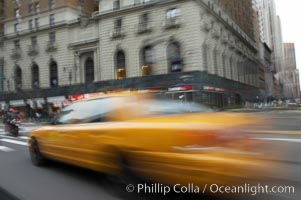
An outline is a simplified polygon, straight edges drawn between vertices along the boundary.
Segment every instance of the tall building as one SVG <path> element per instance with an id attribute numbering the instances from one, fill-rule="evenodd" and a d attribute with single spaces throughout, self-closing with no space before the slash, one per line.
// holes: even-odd
<path id="1" fill-rule="evenodd" d="M 3 66 L 4 62 L 3 53 L 3 43 L 4 37 L 3 39 L 4 33 L 4 25 L 3 21 L 5 16 L 5 3 L 4 5 L 5 1 L 4 0 L 0 0 L 0 91 L 4 90 L 3 89 Z"/>
<path id="2" fill-rule="evenodd" d="M 253 39 L 255 39 L 254 34 L 254 20 L 253 15 L 254 11 L 253 9 L 252 0 L 242 0 L 236 1 L 238 0 L 219 0 L 219 4 L 225 11 L 240 27 L 247 35 Z"/>
<path id="3" fill-rule="evenodd" d="M 94 0 L 87 2 L 80 7 L 79 1 L 39 0 L 32 6 L 30 1 L 17 1 L 22 4 L 10 4 L 12 11 L 5 21 L 4 61 L 4 70 L 3 89 L 6 95 L 0 95 L 0 103 L 8 103 L 12 106 L 21 106 L 34 101 L 38 104 L 45 104 L 64 99 L 66 95 L 104 91 L 119 88 L 143 88 L 156 87 L 165 88 L 167 95 L 177 98 L 184 93 L 188 99 L 216 106 L 225 106 L 256 97 L 259 91 L 259 78 L 257 57 L 258 47 L 251 33 L 243 30 L 231 16 L 211 0 L 163 0 L 159 1 L 155 0 L 98 0 L 98 8 L 94 7 Z M 189 90 L 179 91 L 184 88 Z"/>
<path id="4" fill-rule="evenodd" d="M 261 25 L 262 20 L 260 15 L 258 7 L 254 1 L 252 1 L 253 7 L 253 13 L 254 33 L 254 39 L 256 42 L 258 49 L 259 64 L 258 70 L 259 68 L 259 86 L 261 93 L 260 97 L 263 99 L 266 99 L 269 95 L 268 88 L 269 88 L 266 81 L 266 70 L 265 70 L 268 66 L 268 62 L 266 62 L 265 55 L 266 51 L 265 50 L 265 46 L 261 39 L 262 36 L 261 33 L 262 26 Z"/>
<path id="5" fill-rule="evenodd" d="M 294 99 L 299 98 L 300 98 L 300 87 L 299 76 L 299 72 L 296 65 L 295 48 L 294 43 L 283 43 L 284 47 L 285 63 L 285 67 L 284 74 L 285 78 L 284 87 L 284 94 L 286 98 Z"/>
<path id="6" fill-rule="evenodd" d="M 283 81 L 284 59 L 284 55 L 282 41 L 282 33 L 280 19 L 276 14 L 276 9 L 274 0 L 253 0 L 253 4 L 255 4 L 259 14 L 260 32 L 261 41 L 266 44 L 268 48 L 272 50 L 272 63 L 270 67 L 267 72 L 274 77 L 267 80 L 274 80 L 271 82 L 267 82 L 269 88 L 273 87 L 273 92 L 272 96 L 280 98 L 283 97 L 282 90 Z"/>

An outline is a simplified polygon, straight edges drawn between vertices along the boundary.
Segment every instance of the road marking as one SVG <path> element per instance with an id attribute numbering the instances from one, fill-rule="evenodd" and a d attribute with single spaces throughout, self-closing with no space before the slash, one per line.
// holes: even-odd
<path id="1" fill-rule="evenodd" d="M 9 139 L 0 139 L 0 141 L 9 143 L 21 145 L 26 146 L 28 146 L 27 142 L 23 142 Z"/>
<path id="2" fill-rule="evenodd" d="M 286 130 L 288 131 L 284 130 L 247 130 L 247 132 L 254 133 L 262 133 L 267 134 L 265 133 L 272 134 L 288 135 L 301 135 L 301 131 L 294 131 Z"/>
<path id="3" fill-rule="evenodd" d="M 16 137 L 5 135 L 1 135 L 0 137 L 2 138 L 6 138 L 15 139 L 18 137 Z"/>
<path id="4" fill-rule="evenodd" d="M 25 136 L 21 136 L 17 138 L 28 140 L 30 137 L 26 136 Z"/>
<path id="5" fill-rule="evenodd" d="M 277 141 L 292 142 L 297 143 L 301 143 L 301 139 L 296 139 L 282 138 L 257 138 L 255 139 L 262 140 Z"/>
<path id="6" fill-rule="evenodd" d="M 0 146 L 0 151 L 9 152 L 16 151 L 14 149 L 4 146 Z"/>
<path id="7" fill-rule="evenodd" d="M 0 138 L 4 138 L 15 139 L 13 140 L 18 139 L 24 139 L 22 140 L 26 139 L 24 140 L 30 139 L 26 136 L 14 137 L 13 136 L 5 135 L 0 135 Z"/>

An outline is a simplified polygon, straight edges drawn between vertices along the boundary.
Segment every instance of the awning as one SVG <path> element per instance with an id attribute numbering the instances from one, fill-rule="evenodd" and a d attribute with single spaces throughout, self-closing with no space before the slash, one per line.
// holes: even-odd
<path id="1" fill-rule="evenodd" d="M 14 107 L 18 107 L 25 106 L 25 104 L 24 100 L 11 100 L 10 102 L 9 100 L 9 105 Z"/>
<path id="2" fill-rule="evenodd" d="M 30 106 L 30 107 L 34 108 L 38 107 L 36 108 L 42 108 L 43 106 L 41 105 L 45 103 L 45 102 L 43 98 L 39 98 L 35 99 L 28 99 L 27 102 Z"/>
<path id="3" fill-rule="evenodd" d="M 65 96 L 58 96 L 54 97 L 48 97 L 47 100 L 48 103 L 52 103 L 63 102 L 66 100 Z"/>

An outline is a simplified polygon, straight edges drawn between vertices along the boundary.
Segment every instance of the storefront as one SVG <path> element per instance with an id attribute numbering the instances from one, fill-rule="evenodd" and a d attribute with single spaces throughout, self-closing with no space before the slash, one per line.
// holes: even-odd
<path id="1" fill-rule="evenodd" d="M 152 75 L 141 77 L 134 77 L 121 80 L 112 80 L 95 82 L 88 84 L 82 84 L 53 88 L 41 89 L 38 91 L 28 91 L 21 93 L 9 93 L 0 95 L 0 101 L 13 101 L 14 106 L 24 106 L 25 104 L 21 102 L 18 103 L 19 99 L 25 98 L 29 96 L 33 99 L 45 99 L 45 104 L 54 107 L 54 109 L 48 109 L 49 111 L 54 112 L 69 104 L 74 101 L 84 98 L 96 96 L 103 93 L 113 91 L 138 90 L 142 88 L 159 88 L 165 91 L 162 93 L 169 98 L 188 102 L 192 101 L 209 105 L 215 107 L 225 107 L 229 105 L 242 105 L 242 103 L 259 95 L 259 88 L 254 86 L 245 84 L 240 82 L 221 77 L 201 71 L 192 71 L 190 72 L 180 72 L 158 75 Z"/>
<path id="2" fill-rule="evenodd" d="M 180 86 L 177 86 L 169 88 L 168 89 L 166 93 L 166 97 L 175 100 L 180 100 L 184 102 L 190 102 L 195 101 L 195 95 L 198 90 L 195 90 L 193 86 L 191 85 L 184 85 Z"/>

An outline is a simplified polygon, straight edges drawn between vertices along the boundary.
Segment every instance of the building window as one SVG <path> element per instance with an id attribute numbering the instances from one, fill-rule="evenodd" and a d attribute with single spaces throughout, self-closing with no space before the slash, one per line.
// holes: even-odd
<path id="1" fill-rule="evenodd" d="M 55 8 L 55 0 L 49 0 L 49 9 L 52 10 Z"/>
<path id="2" fill-rule="evenodd" d="M 49 43 L 53 45 L 54 43 L 55 45 L 56 40 L 56 36 L 55 32 L 50 32 L 49 35 Z"/>
<path id="3" fill-rule="evenodd" d="M 35 14 L 41 13 L 40 12 L 40 7 L 39 2 L 36 2 L 34 8 L 35 6 Z"/>
<path id="4" fill-rule="evenodd" d="M 177 19 L 181 14 L 180 9 L 178 8 L 173 8 L 166 11 L 166 19 L 168 20 L 172 20 L 172 21 Z"/>
<path id="5" fill-rule="evenodd" d="M 123 29 L 122 30 L 123 26 L 122 28 L 123 25 L 122 18 L 119 18 L 115 20 L 114 23 L 114 29 L 111 36 L 113 38 L 119 38 L 124 36 Z"/>
<path id="6" fill-rule="evenodd" d="M 153 0 L 135 0 L 134 4 L 136 5 L 137 4 L 142 4 L 151 2 Z"/>
<path id="7" fill-rule="evenodd" d="M 31 42 L 33 47 L 37 46 L 37 36 L 32 36 L 31 38 Z"/>
<path id="8" fill-rule="evenodd" d="M 49 17 L 49 22 L 50 26 L 53 26 L 55 23 L 55 18 L 54 14 L 51 14 Z"/>
<path id="9" fill-rule="evenodd" d="M 120 0 L 115 0 L 113 3 L 113 10 L 119 10 L 120 8 Z"/>
<path id="10" fill-rule="evenodd" d="M 21 18 L 20 9 L 16 8 L 18 9 L 15 9 L 15 16 L 18 20 L 19 19 Z"/>
<path id="11" fill-rule="evenodd" d="M 78 7 L 80 11 L 80 13 L 82 13 L 84 8 L 85 3 L 84 0 L 78 0 Z"/>
<path id="12" fill-rule="evenodd" d="M 18 66 L 16 66 L 15 73 L 15 85 L 16 89 L 21 89 L 22 87 L 22 69 Z"/>
<path id="13" fill-rule="evenodd" d="M 143 33 L 149 31 L 150 31 L 149 22 L 149 13 L 144 13 L 140 15 L 139 22 L 138 33 Z"/>
<path id="14" fill-rule="evenodd" d="M 94 63 L 93 59 L 89 57 L 89 59 L 88 57 L 85 63 L 85 82 L 88 83 L 92 83 L 94 80 Z"/>
<path id="15" fill-rule="evenodd" d="M 50 85 L 51 89 L 53 87 L 57 87 L 58 85 L 58 70 L 57 63 L 55 61 L 51 61 L 50 66 Z"/>
<path id="16" fill-rule="evenodd" d="M 78 0 L 78 4 L 82 7 L 83 7 L 85 3 L 84 0 Z"/>
<path id="17" fill-rule="evenodd" d="M 154 51 L 152 46 L 147 46 L 143 48 L 142 53 L 142 60 L 143 62 L 141 67 L 142 75 L 143 76 L 147 76 L 152 74 L 152 69 L 154 61 Z"/>
<path id="18" fill-rule="evenodd" d="M 115 22 L 114 26 L 115 24 L 114 29 L 118 32 L 119 31 L 120 32 L 122 28 L 122 18 L 119 18 L 115 20 Z"/>
<path id="19" fill-rule="evenodd" d="M 35 11 L 34 6 L 34 4 L 32 3 L 28 5 L 28 13 L 30 14 L 34 14 L 34 9 Z"/>
<path id="20" fill-rule="evenodd" d="M 126 77 L 126 61 L 124 52 L 121 50 L 119 50 L 116 54 L 116 70 L 117 78 L 118 80 L 125 79 Z"/>
<path id="21" fill-rule="evenodd" d="M 33 20 L 31 18 L 28 22 L 29 28 L 31 31 L 33 28 Z"/>
<path id="22" fill-rule="evenodd" d="M 149 13 L 142 13 L 144 14 L 140 15 L 140 23 L 147 24 L 149 20 Z"/>
<path id="23" fill-rule="evenodd" d="M 35 28 L 38 29 L 39 27 L 39 18 L 35 18 Z"/>
<path id="24" fill-rule="evenodd" d="M 15 49 L 20 49 L 20 40 L 16 40 L 15 39 L 14 44 Z"/>
<path id="25" fill-rule="evenodd" d="M 169 68 L 170 72 L 181 72 L 183 69 L 183 64 L 182 60 L 180 47 L 179 43 L 175 42 L 169 44 L 167 48 L 167 53 L 169 65 Z"/>
<path id="26" fill-rule="evenodd" d="M 40 85 L 39 80 L 39 69 L 38 65 L 34 64 L 32 67 L 32 88 L 34 89 L 39 88 L 39 83 Z"/>
<path id="27" fill-rule="evenodd" d="M 18 33 L 20 30 L 20 25 L 21 24 L 17 23 L 14 25 L 15 33 Z"/>
<path id="28" fill-rule="evenodd" d="M 166 29 L 173 28 L 177 28 L 180 26 L 179 19 L 178 21 L 180 14 L 181 16 L 180 11 L 181 10 L 177 8 L 173 8 L 168 10 L 167 9 L 166 14 L 165 27 Z"/>

